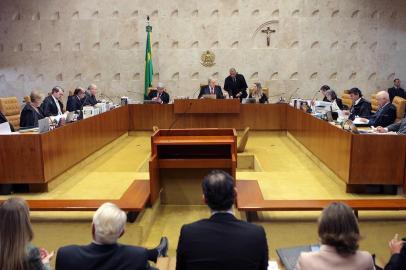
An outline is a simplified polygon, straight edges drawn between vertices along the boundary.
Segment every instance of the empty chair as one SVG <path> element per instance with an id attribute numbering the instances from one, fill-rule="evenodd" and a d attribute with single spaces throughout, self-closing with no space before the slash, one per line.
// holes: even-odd
<path id="1" fill-rule="evenodd" d="M 5 98 L 0 98 L 0 110 L 4 115 L 7 119 L 9 123 L 13 126 L 15 130 L 18 130 L 20 126 L 20 105 L 18 101 L 17 97 L 7 97 Z"/>
<path id="2" fill-rule="evenodd" d="M 398 96 L 395 96 L 392 102 L 392 103 L 396 108 L 396 118 L 395 122 L 397 122 L 403 118 L 404 118 L 405 114 L 406 104 L 406 99 L 402 98 Z"/>

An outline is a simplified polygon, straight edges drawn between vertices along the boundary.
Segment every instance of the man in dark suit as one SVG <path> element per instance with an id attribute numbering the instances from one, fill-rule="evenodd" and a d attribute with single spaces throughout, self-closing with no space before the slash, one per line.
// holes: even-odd
<path id="1" fill-rule="evenodd" d="M 165 104 L 169 103 L 170 97 L 168 93 L 167 93 L 163 83 L 158 83 L 157 90 L 155 91 L 151 91 L 148 95 L 148 99 L 151 100 L 156 101 L 156 102 L 161 104 Z"/>
<path id="2" fill-rule="evenodd" d="M 113 269 L 128 270 L 143 270 L 150 269 L 148 260 L 155 261 L 161 256 L 166 256 L 168 246 L 168 242 L 166 237 L 161 238 L 161 243 L 155 248 L 150 250 L 140 247 L 120 244 L 116 242 L 124 233 L 126 218 L 126 214 L 114 204 L 110 203 L 105 203 L 94 213 L 92 229 L 93 241 L 90 245 L 83 246 L 73 245 L 60 248 L 57 253 L 56 262 L 56 270 L 109 270 Z"/>
<path id="3" fill-rule="evenodd" d="M 350 99 L 351 97 L 352 101 L 352 105 L 349 112 L 349 120 L 353 120 L 357 117 L 366 118 L 370 117 L 372 108 L 371 103 L 363 98 L 361 90 L 357 88 L 353 88 L 349 90 Z"/>
<path id="4" fill-rule="evenodd" d="M 97 86 L 95 84 L 91 84 L 88 88 L 85 94 L 86 95 L 85 100 L 83 104 L 83 106 L 93 106 L 100 102 L 96 97 L 97 90 Z"/>
<path id="5" fill-rule="evenodd" d="M 400 83 L 400 79 L 395 79 L 394 81 L 394 85 L 393 87 L 388 89 L 389 96 L 390 98 L 390 102 L 392 102 L 395 96 L 398 96 L 406 99 L 406 94 L 405 90 L 400 87 L 401 81 Z"/>
<path id="6" fill-rule="evenodd" d="M 211 217 L 190 224 L 184 225 L 181 229 L 177 250 L 176 270 L 180 270 L 252 270 L 266 270 L 268 265 L 268 249 L 265 231 L 262 227 L 239 220 L 232 214 L 232 208 L 236 195 L 233 178 L 224 171 L 213 171 L 204 178 L 202 185 L 205 203 L 208 204 L 211 211 Z"/>
<path id="7" fill-rule="evenodd" d="M 43 113 L 44 117 L 55 116 L 63 114 L 63 104 L 60 100 L 63 96 L 64 91 L 61 87 L 57 86 L 51 90 L 51 94 L 44 99 L 42 104 L 41 105 L 41 110 Z"/>
<path id="8" fill-rule="evenodd" d="M 67 106 L 67 111 L 71 112 L 78 111 L 82 110 L 85 97 L 85 90 L 81 87 L 75 88 L 74 95 L 69 98 L 68 97 Z"/>
<path id="9" fill-rule="evenodd" d="M 211 77 L 208 81 L 208 86 L 204 88 L 202 88 L 200 92 L 198 97 L 199 99 L 204 95 L 216 95 L 216 99 L 224 99 L 224 96 L 222 92 L 221 87 L 217 85 L 217 83 L 216 79 L 212 78 Z"/>
<path id="10" fill-rule="evenodd" d="M 379 133 L 395 132 L 400 135 L 406 135 L 406 118 L 405 116 L 402 120 L 396 123 L 390 125 L 385 128 L 380 126 L 376 128 Z"/>
<path id="11" fill-rule="evenodd" d="M 406 247 L 405 242 L 399 239 L 397 233 L 394 238 L 389 242 L 389 248 L 391 252 L 391 257 L 389 261 L 386 265 L 384 269 L 385 270 L 402 270 L 406 269 Z"/>
<path id="12" fill-rule="evenodd" d="M 238 74 L 235 68 L 231 68 L 229 71 L 229 75 L 225 80 L 224 86 L 224 90 L 228 92 L 230 98 L 238 98 L 241 100 L 247 97 L 247 92 L 246 90 L 248 87 L 244 77 L 242 74 Z"/>
<path id="13" fill-rule="evenodd" d="M 366 123 L 371 126 L 380 126 L 384 127 L 388 126 L 393 123 L 396 119 L 396 108 L 393 104 L 389 102 L 389 94 L 385 91 L 381 91 L 376 94 L 376 100 L 377 98 L 379 108 L 376 113 L 371 116 L 367 119 L 368 118 L 361 118 L 360 120 L 365 122 Z"/>

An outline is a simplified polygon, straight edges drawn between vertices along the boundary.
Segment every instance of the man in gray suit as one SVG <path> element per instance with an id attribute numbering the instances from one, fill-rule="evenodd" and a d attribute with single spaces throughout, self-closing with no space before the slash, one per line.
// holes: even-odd
<path id="1" fill-rule="evenodd" d="M 377 131 L 380 133 L 395 132 L 400 135 L 406 135 L 406 118 L 405 116 L 402 120 L 396 123 L 392 124 L 385 128 L 381 127 L 382 126 L 377 127 Z"/>

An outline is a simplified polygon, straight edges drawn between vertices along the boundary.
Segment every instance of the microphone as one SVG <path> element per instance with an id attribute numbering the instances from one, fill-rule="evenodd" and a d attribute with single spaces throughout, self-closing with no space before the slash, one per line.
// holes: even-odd
<path id="1" fill-rule="evenodd" d="M 289 97 L 288 101 L 289 103 L 292 98 L 293 96 L 294 95 L 298 92 L 299 88 L 298 88 L 293 92 L 292 93 Z"/>
<path id="2" fill-rule="evenodd" d="M 110 102 L 114 104 L 114 102 L 112 98 L 107 95 L 103 93 L 100 93 L 100 96 L 102 99 L 107 98 Z"/>

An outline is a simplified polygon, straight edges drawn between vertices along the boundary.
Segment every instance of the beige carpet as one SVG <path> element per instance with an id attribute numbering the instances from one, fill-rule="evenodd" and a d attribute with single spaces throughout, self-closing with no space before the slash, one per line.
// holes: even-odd
<path id="1" fill-rule="evenodd" d="M 333 178 L 300 150 L 283 132 L 251 132 L 245 155 L 255 155 L 260 168 L 256 170 L 238 170 L 236 179 L 245 179 L 258 180 L 265 199 L 338 199 L 363 197 L 358 195 L 346 194 L 344 183 Z M 47 198 L 74 199 L 109 198 L 114 199 L 120 197 L 134 179 L 148 179 L 147 165 L 146 161 L 150 150 L 150 133 L 145 132 L 122 138 L 56 179 L 60 184 L 47 194 L 20 194 L 25 198 Z M 91 241 L 91 213 L 65 212 L 32 212 L 35 235 L 34 243 L 39 246 L 54 250 L 63 245 L 70 244 L 84 244 Z M 317 242 L 317 218 L 320 212 L 272 212 L 260 214 L 261 220 L 260 224 L 266 228 L 271 257 L 276 258 L 275 248 Z M 146 239 L 140 239 L 140 227 L 136 224 L 128 224 L 122 242 L 135 244 L 140 243 L 148 247 L 156 245 L 162 235 L 168 236 L 170 243 L 170 255 L 174 256 L 181 225 L 209 216 L 209 212 L 205 206 L 169 206 L 159 207 L 157 219 L 147 226 L 151 229 Z M 361 242 L 361 248 L 369 251 L 384 259 L 388 259 L 387 242 L 396 233 L 406 237 L 406 212 L 389 211 L 391 212 L 360 212 L 360 221 L 361 231 L 364 238 Z M 1 199 L 7 198 L 0 195 Z"/>

